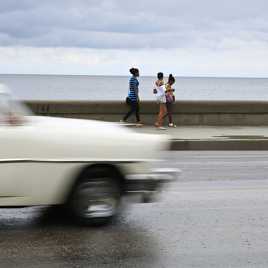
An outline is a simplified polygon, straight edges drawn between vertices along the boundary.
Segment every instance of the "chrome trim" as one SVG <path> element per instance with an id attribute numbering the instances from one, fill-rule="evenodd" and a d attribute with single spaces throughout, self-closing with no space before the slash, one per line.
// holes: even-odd
<path id="1" fill-rule="evenodd" d="M 2 195 L 1 197 L 0 195 L 0 199 L 3 198 L 23 198 L 26 196 L 21 196 L 7 195 Z"/>
<path id="2" fill-rule="evenodd" d="M 180 169 L 172 168 L 160 168 L 158 169 L 153 169 L 150 173 L 140 174 L 131 174 L 127 175 L 127 180 L 131 181 L 134 180 L 147 180 L 154 180 L 158 181 L 159 180 L 165 182 L 165 181 L 176 180 L 177 176 L 181 173 L 181 170 Z"/>
<path id="3" fill-rule="evenodd" d="M 120 159 L 114 160 L 104 159 L 100 160 L 92 159 L 71 159 L 67 160 L 55 159 L 0 159 L 0 164 L 3 163 L 113 163 L 115 164 L 124 163 L 128 164 L 135 163 L 149 162 L 152 160 L 128 160 Z"/>
<path id="4" fill-rule="evenodd" d="M 160 190 L 163 186 L 165 184 L 176 180 L 181 171 L 178 169 L 163 168 L 165 169 L 156 169 L 152 170 L 152 173 L 144 174 L 130 174 L 126 176 L 126 190 L 125 190 L 127 195 L 136 194 L 136 195 L 141 197 L 140 200 L 142 202 L 152 202 L 155 196 Z"/>

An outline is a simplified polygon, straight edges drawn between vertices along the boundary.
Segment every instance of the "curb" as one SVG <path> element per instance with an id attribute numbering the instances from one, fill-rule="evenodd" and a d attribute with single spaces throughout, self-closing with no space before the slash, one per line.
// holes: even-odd
<path id="1" fill-rule="evenodd" d="M 189 150 L 204 150 L 208 151 L 219 150 L 225 150 L 229 151 L 240 150 L 253 150 L 251 151 L 258 150 L 268 150 L 268 140 L 266 139 L 250 140 L 251 139 L 240 140 L 236 140 L 232 139 L 228 140 L 214 140 L 216 139 L 210 140 L 191 140 L 181 139 L 183 140 L 176 139 L 172 139 L 171 149 L 172 151 Z"/>

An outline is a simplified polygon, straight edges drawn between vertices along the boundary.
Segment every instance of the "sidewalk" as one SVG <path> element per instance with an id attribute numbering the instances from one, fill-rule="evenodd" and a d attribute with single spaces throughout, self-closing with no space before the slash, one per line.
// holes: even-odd
<path id="1" fill-rule="evenodd" d="M 268 150 L 268 126 L 205 126 L 179 126 L 176 128 L 169 128 L 166 130 L 160 130 L 153 127 L 143 126 L 145 127 L 130 127 L 135 131 L 143 133 L 148 133 L 165 135 L 169 135 L 172 141 L 172 149 L 175 150 Z"/>

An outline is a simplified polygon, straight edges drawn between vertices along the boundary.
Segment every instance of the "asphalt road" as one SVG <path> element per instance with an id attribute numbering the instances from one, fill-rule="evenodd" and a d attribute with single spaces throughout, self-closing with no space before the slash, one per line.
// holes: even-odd
<path id="1" fill-rule="evenodd" d="M 0 209 L 0 267 L 207 267 L 268 267 L 268 176 L 267 172 L 268 164 L 268 152 L 173 152 L 173 156 L 169 156 L 173 166 L 181 168 L 183 172 L 178 182 L 171 185 L 161 193 L 161 202 L 150 204 L 137 204 L 129 208 L 110 225 L 102 228 L 90 228 L 74 226 L 52 210 L 46 208 Z"/>

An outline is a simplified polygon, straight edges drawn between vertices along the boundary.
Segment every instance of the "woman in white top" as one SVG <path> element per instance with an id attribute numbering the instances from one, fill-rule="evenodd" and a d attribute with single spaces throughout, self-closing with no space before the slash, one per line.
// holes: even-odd
<path id="1" fill-rule="evenodd" d="M 157 100 L 157 101 L 159 104 L 159 112 L 155 126 L 159 129 L 163 130 L 167 129 L 163 127 L 163 118 L 167 111 L 166 108 L 166 101 L 165 90 L 164 79 L 163 81 L 164 76 L 162 72 L 159 72 L 157 75 L 157 80 L 155 83 L 156 88 L 154 90 L 154 94 L 156 94 Z"/>

